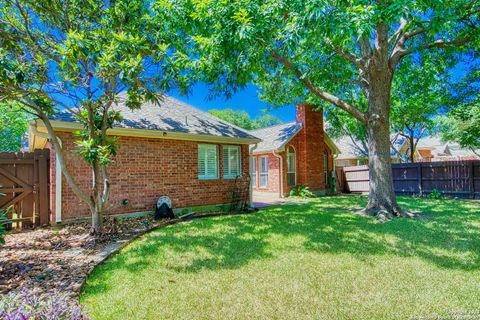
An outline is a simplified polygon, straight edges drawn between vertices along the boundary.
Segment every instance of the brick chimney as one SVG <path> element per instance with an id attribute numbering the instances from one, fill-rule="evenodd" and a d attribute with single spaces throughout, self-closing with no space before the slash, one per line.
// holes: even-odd
<path id="1" fill-rule="evenodd" d="M 297 104 L 296 113 L 296 122 L 302 124 L 303 129 L 298 133 L 298 146 L 297 155 L 299 163 L 298 182 L 307 186 L 313 191 L 321 191 L 325 190 L 324 163 L 324 154 L 325 150 L 323 122 L 323 110 L 314 104 Z"/>

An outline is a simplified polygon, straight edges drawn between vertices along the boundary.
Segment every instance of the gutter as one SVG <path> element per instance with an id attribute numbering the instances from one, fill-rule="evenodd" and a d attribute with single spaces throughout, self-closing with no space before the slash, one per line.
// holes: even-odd
<path id="1" fill-rule="evenodd" d="M 277 154 L 275 150 L 272 151 L 273 156 L 274 156 L 279 159 L 280 164 L 279 173 L 280 177 L 279 182 L 279 194 L 280 198 L 284 198 L 283 189 L 283 157 Z"/>
<path id="2" fill-rule="evenodd" d="M 63 175 L 57 151 L 56 152 L 56 160 L 55 164 L 56 166 L 55 171 L 56 169 L 55 180 L 55 223 L 62 223 L 62 175 Z M 35 137 L 37 136 L 48 140 L 49 138 L 47 133 L 38 131 L 37 126 L 37 122 L 35 119 L 35 123 L 30 123 L 30 128 L 33 138 L 32 146 L 34 146 Z M 60 146 L 62 146 L 62 142 L 60 138 L 57 137 Z"/>

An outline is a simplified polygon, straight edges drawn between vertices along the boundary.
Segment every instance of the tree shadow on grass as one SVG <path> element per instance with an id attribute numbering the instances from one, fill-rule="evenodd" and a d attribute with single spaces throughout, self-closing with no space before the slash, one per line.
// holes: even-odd
<path id="1" fill-rule="evenodd" d="M 348 210 L 365 205 L 366 198 L 345 196 L 341 197 L 316 199 L 305 205 L 287 205 L 269 208 L 251 215 L 231 216 L 204 219 L 167 227 L 150 233 L 134 243 L 102 265 L 96 268 L 92 276 L 97 281 L 88 286 L 88 294 L 105 291 L 109 278 L 116 269 L 138 274 L 142 269 L 154 272 L 159 266 L 173 272 L 196 273 L 206 270 L 236 269 L 255 260 L 265 259 L 281 255 L 283 251 L 295 248 L 321 253 L 347 253 L 365 262 L 370 256 L 391 255 L 403 257 L 418 257 L 439 267 L 461 270 L 480 270 L 480 205 L 463 201 L 445 200 L 441 201 L 401 198 L 400 204 L 409 210 L 427 213 L 428 219 L 399 219 L 383 224 L 379 223 L 373 218 L 356 215 Z"/>

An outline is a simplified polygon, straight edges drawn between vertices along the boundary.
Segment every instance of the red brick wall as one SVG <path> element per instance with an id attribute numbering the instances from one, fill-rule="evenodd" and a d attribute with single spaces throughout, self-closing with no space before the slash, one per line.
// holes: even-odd
<path id="1" fill-rule="evenodd" d="M 107 214 L 115 214 L 145 211 L 154 209 L 158 196 L 167 195 L 172 199 L 174 208 L 181 208 L 195 206 L 230 203 L 230 191 L 234 186 L 234 179 L 222 179 L 222 150 L 219 144 L 219 167 L 220 179 L 214 180 L 198 180 L 198 142 L 161 139 L 129 137 L 120 137 L 118 152 L 113 163 L 109 168 L 111 184 L 111 194 Z M 91 187 L 92 176 L 90 168 L 74 151 L 74 138 L 72 134 L 63 132 L 58 134 L 62 141 L 68 167 L 76 180 L 87 193 Z M 91 215 L 88 207 L 80 200 L 76 196 L 63 178 L 62 187 L 62 220 Z M 242 172 L 248 175 L 249 167 L 248 146 L 244 144 L 241 148 L 242 154 Z M 53 156 L 51 163 L 52 169 L 52 209 L 55 202 L 55 162 Z M 122 205 L 122 199 L 128 199 L 129 205 Z"/>
<path id="2" fill-rule="evenodd" d="M 295 146 L 297 151 L 297 163 L 301 164 L 299 168 L 298 176 L 297 180 L 298 184 L 303 184 L 309 187 L 313 191 L 320 191 L 325 189 L 324 164 L 324 154 L 326 147 L 324 140 L 323 118 L 323 114 L 322 110 L 315 111 L 316 106 L 307 104 L 299 104 L 297 107 L 297 122 L 302 123 L 303 128 L 292 141 L 291 144 Z"/>
<path id="3" fill-rule="evenodd" d="M 327 153 L 329 170 L 333 170 L 333 157 L 332 152 L 325 143 L 324 139 L 323 116 L 322 110 L 315 111 L 315 105 L 301 104 L 297 106 L 297 122 L 301 123 L 303 127 L 291 141 L 285 147 L 285 151 L 291 145 L 296 153 L 297 179 L 297 185 L 306 185 L 313 191 L 322 191 L 326 189 L 324 171 L 324 153 Z M 279 192 L 280 181 L 279 172 L 279 159 L 269 153 L 269 183 L 267 188 L 258 188 L 259 179 L 257 178 L 257 184 L 254 188 L 255 191 Z M 283 158 L 283 194 L 287 195 L 291 189 L 287 184 L 287 168 L 286 151 L 277 153 Z M 259 174 L 260 155 L 257 156 L 257 176 Z"/>
<path id="4" fill-rule="evenodd" d="M 256 170 L 257 174 L 256 182 L 253 186 L 253 190 L 258 191 L 270 192 L 274 192 L 278 193 L 280 184 L 280 174 L 279 168 L 280 164 L 280 160 L 271 153 L 267 153 L 265 154 L 257 155 L 253 156 L 258 160 L 256 162 L 257 166 Z M 265 155 L 268 159 L 268 183 L 266 187 L 260 187 L 260 158 Z"/>

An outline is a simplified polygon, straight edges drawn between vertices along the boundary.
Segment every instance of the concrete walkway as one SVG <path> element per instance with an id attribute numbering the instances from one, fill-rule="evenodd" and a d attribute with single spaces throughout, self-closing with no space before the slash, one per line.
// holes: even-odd
<path id="1" fill-rule="evenodd" d="M 289 201 L 288 198 L 280 198 L 278 194 L 279 193 L 265 192 L 253 192 L 253 203 L 254 207 L 259 209 L 275 205 L 294 204 L 298 204 L 302 202 L 294 201 Z"/>
<path id="2" fill-rule="evenodd" d="M 255 208 L 262 208 L 274 205 L 277 205 L 285 203 L 285 199 L 279 197 L 278 193 L 264 192 L 253 192 L 253 204 Z"/>

